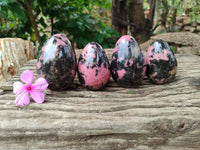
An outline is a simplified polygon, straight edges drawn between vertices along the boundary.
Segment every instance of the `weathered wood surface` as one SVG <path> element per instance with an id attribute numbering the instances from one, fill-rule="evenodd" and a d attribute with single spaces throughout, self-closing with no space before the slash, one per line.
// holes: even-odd
<path id="1" fill-rule="evenodd" d="M 187 150 L 200 149 L 200 57 L 192 55 L 177 55 L 178 65 L 178 70 L 176 80 L 170 83 L 162 85 L 157 85 L 153 84 L 146 78 L 142 81 L 141 85 L 130 88 L 122 88 L 117 86 L 112 79 L 103 91 L 88 91 L 81 87 L 76 78 L 69 90 L 58 92 L 46 90 L 46 102 L 42 104 L 37 104 L 33 102 L 29 105 L 25 107 L 19 107 L 14 104 L 15 95 L 12 92 L 12 83 L 19 80 L 19 73 L 9 81 L 1 85 L 0 96 L 0 149 L 78 149 L 115 149 L 163 150 L 173 149 L 174 150 Z M 22 70 L 29 69 L 35 71 L 36 60 L 32 60 L 20 69 Z M 111 52 L 109 49 L 106 54 L 111 58 Z"/>
<path id="2" fill-rule="evenodd" d="M 19 69 L 25 63 L 32 59 L 34 59 L 36 58 L 37 48 L 29 41 L 24 40 L 19 38 L 0 38 L 0 82 L 3 81 L 9 80 Z"/>

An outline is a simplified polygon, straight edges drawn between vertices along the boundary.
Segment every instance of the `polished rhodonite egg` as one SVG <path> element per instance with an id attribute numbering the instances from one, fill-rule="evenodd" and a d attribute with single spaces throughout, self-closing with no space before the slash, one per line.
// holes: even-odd
<path id="1" fill-rule="evenodd" d="M 135 84 L 141 80 L 142 80 L 145 74 L 146 67 L 144 61 L 144 56 L 141 50 L 136 41 L 133 37 L 129 35 L 124 35 L 126 36 L 122 36 L 117 42 L 113 51 L 112 59 L 111 64 L 111 73 L 113 78 L 119 85 L 124 86 L 130 86 Z"/>
<path id="2" fill-rule="evenodd" d="M 98 90 L 105 86 L 109 79 L 111 75 L 110 72 L 110 67 L 108 59 L 105 52 L 101 46 L 101 45 L 95 42 L 90 42 L 92 43 L 89 43 L 85 46 L 80 55 L 78 63 L 78 77 L 81 84 L 85 87 L 90 90 Z"/>
<path id="3" fill-rule="evenodd" d="M 64 34 L 55 34 L 46 41 L 43 46 L 38 56 L 37 67 L 37 73 L 39 77 L 44 77 L 47 81 L 49 85 L 48 88 L 54 90 L 63 90 L 65 89 L 73 82 L 75 75 L 77 67 L 76 57 L 75 52 L 72 46 L 70 41 L 68 39 Z"/>
<path id="4" fill-rule="evenodd" d="M 149 48 L 148 48 L 146 60 L 147 64 L 147 74 L 151 81 L 157 84 L 161 84 L 165 83 L 171 79 L 174 79 L 176 74 L 177 66 L 177 61 L 174 54 L 167 43 L 163 40 L 161 39 L 157 39 L 151 43 Z"/>

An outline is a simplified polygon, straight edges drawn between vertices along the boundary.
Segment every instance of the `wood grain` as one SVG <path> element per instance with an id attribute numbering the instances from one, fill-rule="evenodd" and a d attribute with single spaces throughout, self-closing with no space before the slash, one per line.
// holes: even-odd
<path id="1" fill-rule="evenodd" d="M 37 50 L 35 46 L 29 41 L 18 38 L 0 38 L 0 82 L 7 80 L 9 80 L 19 69 L 23 64 L 32 59 L 35 59 L 36 57 Z"/>
<path id="2" fill-rule="evenodd" d="M 36 60 L 32 60 L 25 64 L 17 75 L 7 82 L 1 83 L 0 98 L 0 149 L 89 149 L 103 149 L 114 150 L 118 149 L 157 150 L 166 150 L 170 149 L 177 150 L 191 150 L 200 148 L 200 57 L 192 55 L 176 55 L 178 63 L 178 71 L 175 81 L 162 85 L 158 85 L 152 84 L 146 77 L 141 84 L 131 88 L 124 88 L 120 87 L 111 79 L 106 87 L 101 91 L 88 91 L 81 87 L 76 77 L 74 82 L 68 90 L 59 92 L 49 90 L 45 91 L 46 95 L 46 101 L 42 104 L 37 104 L 33 102 L 29 105 L 25 107 L 19 107 L 14 104 L 15 96 L 12 92 L 12 85 L 14 81 L 19 81 L 20 72 L 29 69 L 35 71 Z M 112 50 L 106 50 L 109 59 L 111 58 Z M 79 55 L 80 49 L 75 52 Z"/>

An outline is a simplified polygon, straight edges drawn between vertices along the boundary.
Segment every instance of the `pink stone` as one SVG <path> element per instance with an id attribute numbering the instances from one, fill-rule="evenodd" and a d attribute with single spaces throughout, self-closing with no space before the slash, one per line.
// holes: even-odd
<path id="1" fill-rule="evenodd" d="M 119 77 L 119 79 L 123 79 L 122 78 L 125 74 L 126 73 L 125 69 L 121 69 L 123 70 L 118 70 L 117 73 Z"/>

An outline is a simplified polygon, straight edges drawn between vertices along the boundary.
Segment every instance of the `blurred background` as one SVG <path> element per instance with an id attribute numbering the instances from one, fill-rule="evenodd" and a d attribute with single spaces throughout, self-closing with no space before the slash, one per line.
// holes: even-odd
<path id="1" fill-rule="evenodd" d="M 101 44 L 105 48 L 113 48 L 116 41 L 121 35 L 129 34 L 136 38 L 139 44 L 140 44 L 148 40 L 152 35 L 156 35 L 161 33 L 183 31 L 187 31 L 195 33 L 200 32 L 200 0 L 0 0 L 0 38 L 9 37 L 16 37 L 31 41 L 40 48 L 44 42 L 52 35 L 60 32 L 65 33 L 72 42 L 75 48 L 83 48 L 88 42 L 95 41 Z"/>

